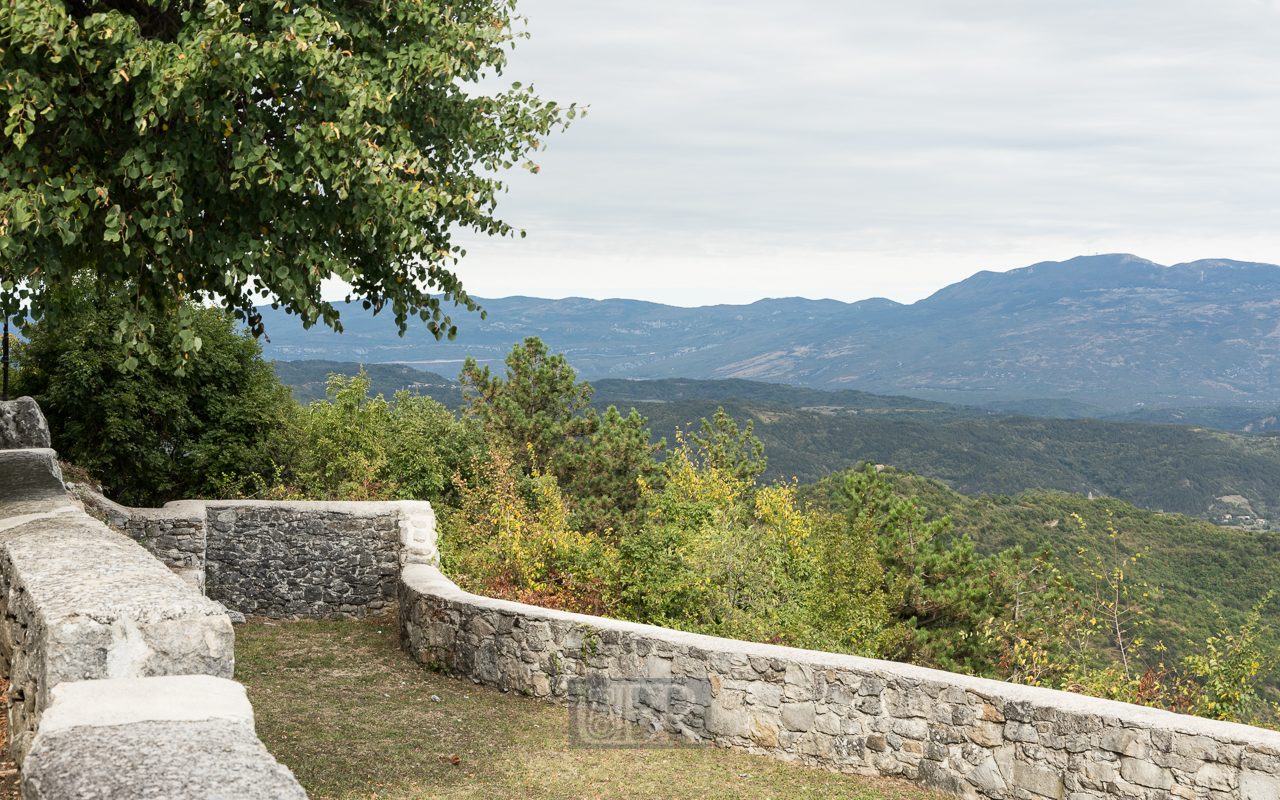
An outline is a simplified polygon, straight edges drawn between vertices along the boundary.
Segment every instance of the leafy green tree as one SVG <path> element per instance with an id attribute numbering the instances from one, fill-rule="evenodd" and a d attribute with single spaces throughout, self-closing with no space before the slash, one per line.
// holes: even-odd
<path id="1" fill-rule="evenodd" d="M 482 432 L 477 425 L 458 420 L 437 401 L 400 390 L 390 403 L 381 394 L 369 397 L 369 378 L 363 371 L 353 376 L 330 374 L 325 399 L 294 410 L 283 433 L 280 457 L 267 472 L 227 481 L 221 493 L 228 496 L 250 496 L 274 499 L 353 500 L 421 499 L 444 505 L 459 501 L 456 475 L 469 479 L 473 454 L 486 448 Z"/>
<path id="2" fill-rule="evenodd" d="M 112 497 L 129 505 L 148 505 L 215 492 L 223 475 L 238 475 L 269 466 L 294 404 L 289 389 L 278 382 L 269 363 L 262 359 L 260 345 L 218 310 L 186 305 L 192 329 L 204 342 L 203 354 L 182 377 L 168 369 L 144 364 L 132 372 L 123 371 L 110 335 L 125 302 L 85 278 L 75 284 L 79 294 L 64 296 L 66 315 L 43 319 L 29 329 L 30 338 L 16 352 L 22 366 L 16 377 L 15 391 L 35 397 L 49 421 L 53 444 L 62 457 L 84 468 L 101 481 Z M 165 358 L 175 356 L 176 342 L 157 340 L 156 349 Z"/>
<path id="3" fill-rule="evenodd" d="M 562 354 L 551 354 L 539 337 L 527 337 L 523 343 L 515 345 L 505 359 L 506 377 L 493 376 L 488 366 L 481 368 L 471 356 L 465 360 L 459 379 L 464 388 L 465 413 L 511 443 L 526 473 L 535 468 L 555 475 L 563 483 L 575 460 L 574 444 L 598 431 L 599 417 L 587 411 L 593 389 L 588 382 L 577 382 L 576 373 Z"/>
<path id="4" fill-rule="evenodd" d="M 340 332 L 339 310 L 320 296 L 321 283 L 332 276 L 348 281 L 366 309 L 391 311 L 403 335 L 411 316 L 420 317 L 437 337 L 457 332 L 442 304 L 451 301 L 475 308 L 450 268 L 464 252 L 449 239 L 454 226 L 505 236 L 512 230 L 493 214 L 503 183 L 490 174 L 518 165 L 538 171 L 526 158 L 555 127 L 569 124 L 577 109 L 543 101 L 519 83 L 489 96 L 467 91 L 468 85 L 504 69 L 507 45 L 523 34 L 512 29 L 515 0 L 481 0 L 453 5 L 396 0 L 374 3 L 321 3 L 302 0 L 83 2 L 20 0 L 0 13 L 0 92 L 6 117 L 0 148 L 0 313 L 61 323 L 68 306 L 55 300 L 74 289 L 73 275 L 88 268 L 108 296 L 121 297 L 107 333 L 125 344 L 130 369 L 137 358 L 182 368 L 203 342 L 191 317 L 180 313 L 190 301 L 213 300 L 260 335 L 255 293 L 301 316 L 305 327 L 320 321 Z M 178 345 L 162 347 L 148 342 L 167 327 Z"/>
<path id="5" fill-rule="evenodd" d="M 497 376 L 468 357 L 459 378 L 465 389 L 466 414 L 506 441 L 527 474 L 537 470 L 553 476 L 571 500 L 573 524 L 579 529 L 600 532 L 611 530 L 620 537 L 637 530 L 643 518 L 640 480 L 658 481 L 662 473 L 653 456 L 665 447 L 665 440 L 652 445 L 646 419 L 633 409 L 626 418 L 610 405 L 602 419 L 588 404 L 593 390 L 588 382 L 577 382 L 576 373 L 561 353 L 553 355 L 538 337 L 530 337 L 514 347 L 505 360 L 506 377 Z"/>
<path id="6" fill-rule="evenodd" d="M 702 419 L 700 432 L 692 434 L 691 440 L 706 452 L 711 464 L 720 469 L 727 470 L 735 479 L 752 481 L 767 469 L 767 459 L 762 442 L 753 434 L 754 421 L 748 421 L 746 428 L 740 432 L 736 423 L 725 411 L 723 407 L 719 407 L 712 420 Z"/>
<path id="7" fill-rule="evenodd" d="M 833 515 L 818 516 L 811 556 L 811 567 L 803 582 L 804 629 L 797 638 L 797 645 L 812 649 L 853 652 L 869 656 L 879 656 L 901 638 L 903 631 L 889 612 L 883 585 L 883 569 L 875 551 L 876 531 L 870 517 L 860 517 L 851 524 L 841 524 L 840 518 Z"/>
<path id="8" fill-rule="evenodd" d="M 460 503 L 460 486 L 456 478 L 466 481 L 472 479 L 473 455 L 486 448 L 486 437 L 480 427 L 465 420 L 457 420 L 449 409 L 434 399 L 401 391 L 396 392 L 390 415 L 390 440 L 388 444 L 387 469 L 389 477 L 395 481 L 397 498 L 428 500 L 440 506 Z"/>
<path id="9" fill-rule="evenodd" d="M 594 431 L 583 440 L 570 473 L 569 490 L 574 499 L 574 523 L 579 529 L 599 532 L 612 531 L 616 539 L 634 534 L 643 525 L 645 508 L 644 485 L 660 486 L 663 478 L 662 466 L 655 461 L 654 455 L 665 448 L 665 439 L 651 445 L 648 420 L 633 408 L 624 418 L 614 406 L 609 406 Z"/>
<path id="10" fill-rule="evenodd" d="M 1255 711 L 1263 702 L 1258 691 L 1261 684 L 1280 663 L 1280 649 L 1263 638 L 1269 627 L 1262 620 L 1262 611 L 1277 595 L 1274 589 L 1254 607 L 1238 630 L 1233 631 L 1228 623 L 1219 616 L 1220 632 L 1206 640 L 1203 651 L 1184 658 L 1184 667 L 1203 684 L 1203 693 L 1194 714 L 1211 718 L 1241 722 L 1251 722 Z"/>
<path id="11" fill-rule="evenodd" d="M 893 658 L 971 674 L 999 676 L 1009 673 L 1000 664 L 1002 653 L 997 637 L 977 635 L 984 628 L 1003 622 L 1004 636 L 1027 638 L 1036 630 L 1043 636 L 1050 632 L 1038 623 L 1046 617 L 1060 616 L 1069 586 L 1062 581 L 1048 549 L 1035 558 L 1027 558 L 1018 547 L 984 557 L 977 554 L 970 536 L 952 537 L 950 517 L 929 521 L 914 499 L 898 496 L 883 475 L 870 463 L 861 471 L 848 472 L 843 491 L 848 522 L 856 526 L 863 518 L 871 521 L 877 533 L 876 550 L 882 566 L 889 613 L 909 631 L 885 652 Z"/>

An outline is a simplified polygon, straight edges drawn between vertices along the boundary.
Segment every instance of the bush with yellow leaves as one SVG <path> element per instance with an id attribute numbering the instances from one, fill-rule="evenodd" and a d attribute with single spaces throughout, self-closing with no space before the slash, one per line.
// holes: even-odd
<path id="1" fill-rule="evenodd" d="M 488 596 L 583 613 L 606 614 L 612 610 L 611 581 L 618 572 L 616 551 L 596 535 L 573 530 L 569 523 L 569 509 L 554 477 L 535 467 L 527 476 L 508 449 L 494 440 L 484 455 L 474 456 L 470 480 L 455 476 L 461 499 L 458 507 L 442 510 L 440 546 L 443 568 L 462 588 Z"/>

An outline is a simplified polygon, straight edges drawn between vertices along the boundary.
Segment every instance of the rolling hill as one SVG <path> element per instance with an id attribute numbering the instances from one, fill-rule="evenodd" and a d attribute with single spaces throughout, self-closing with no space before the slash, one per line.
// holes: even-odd
<path id="1" fill-rule="evenodd" d="M 610 405 L 634 407 L 649 418 L 652 436 L 674 442 L 674 431 L 710 417 L 720 405 L 743 425 L 752 420 L 770 458 L 765 480 L 787 478 L 810 484 L 832 473 L 868 461 L 891 464 L 937 480 L 965 495 L 1012 495 L 1027 490 L 1049 490 L 1117 497 L 1137 506 L 1223 521 L 1226 514 L 1266 518 L 1280 511 L 1280 436 L 1234 434 L 1204 426 L 1165 423 L 1161 414 L 1182 418 L 1215 414 L 1234 425 L 1251 418 L 1249 409 L 1177 409 L 1114 420 L 1021 415 L 998 409 L 940 403 L 902 396 L 882 396 L 854 390 L 835 392 L 742 380 L 700 381 L 685 379 L 642 381 L 607 379 L 594 382 L 593 404 L 599 411 Z M 430 395 L 456 411 L 463 396 L 456 382 L 401 365 L 365 365 L 373 394 L 393 395 L 399 389 Z M 354 362 L 302 361 L 276 363 L 277 372 L 303 402 L 322 397 L 328 373 L 355 374 L 361 365 Z M 1253 530 L 1269 529 L 1271 524 L 1250 523 Z"/>

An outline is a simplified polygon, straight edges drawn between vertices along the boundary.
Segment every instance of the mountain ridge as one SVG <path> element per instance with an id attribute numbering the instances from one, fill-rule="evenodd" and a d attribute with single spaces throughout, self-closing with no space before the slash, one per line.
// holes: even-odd
<path id="1" fill-rule="evenodd" d="M 489 363 L 500 360 L 515 342 L 535 334 L 555 352 L 564 352 L 583 378 L 687 378 L 760 380 L 828 390 L 850 389 L 972 405 L 1046 398 L 1069 400 L 1116 411 L 1146 407 L 1235 405 L 1276 407 L 1280 396 L 1280 265 L 1211 258 L 1165 266 L 1127 253 L 1041 262 L 1006 272 L 981 271 L 909 305 L 877 297 L 852 303 L 828 299 L 768 298 L 749 304 L 687 308 L 635 300 L 548 299 L 528 297 L 481 299 L 490 319 L 463 313 L 456 343 L 435 342 L 417 326 L 400 340 L 388 320 L 362 315 L 344 316 L 347 334 L 302 330 L 280 312 L 267 312 L 267 357 L 400 362 L 443 373 L 452 373 L 467 355 Z"/>

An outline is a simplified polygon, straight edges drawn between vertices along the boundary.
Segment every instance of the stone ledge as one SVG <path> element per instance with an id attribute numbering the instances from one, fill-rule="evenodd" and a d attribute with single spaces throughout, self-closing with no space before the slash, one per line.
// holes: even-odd
<path id="1" fill-rule="evenodd" d="M 67 729 L 101 727 L 150 722 L 199 722 L 213 720 L 224 720 L 254 726 L 254 715 L 243 685 L 231 680 L 204 675 L 182 675 L 64 682 L 57 685 L 50 694 L 51 701 L 42 718 L 39 735 L 50 734 Z"/>
<path id="2" fill-rule="evenodd" d="M 306 795 L 291 773 L 270 755 L 254 733 L 253 716 L 242 686 L 231 681 L 203 676 L 183 676 L 61 683 L 53 692 L 53 700 L 21 770 L 23 800 L 130 800 L 141 797 L 180 798 L 194 800 L 305 800 Z"/>

